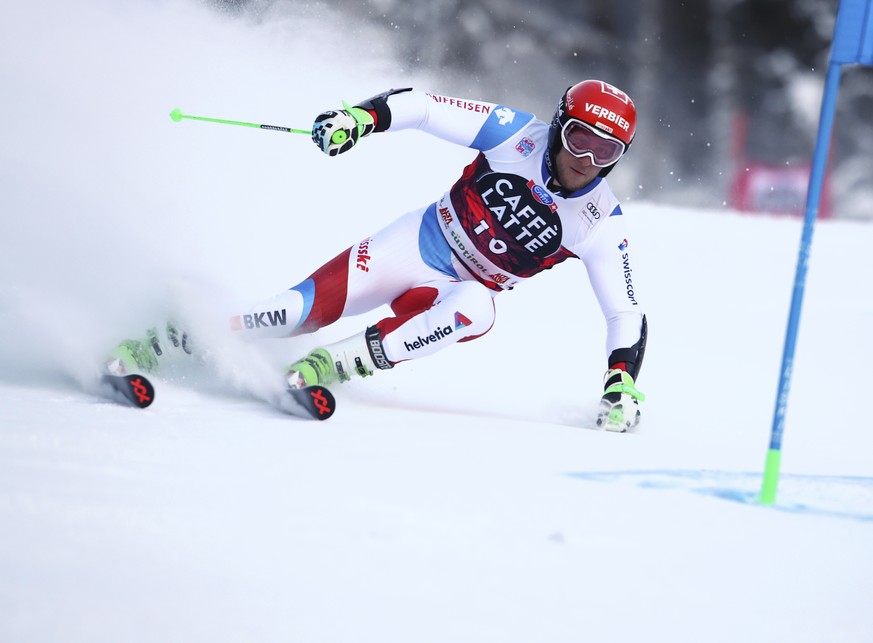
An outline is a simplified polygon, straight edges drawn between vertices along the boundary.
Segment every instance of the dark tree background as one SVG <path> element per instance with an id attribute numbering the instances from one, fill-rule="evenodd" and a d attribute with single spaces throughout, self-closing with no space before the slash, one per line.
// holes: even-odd
<path id="1" fill-rule="evenodd" d="M 639 114 L 637 138 L 621 169 L 609 178 L 620 197 L 715 207 L 731 205 L 735 178 L 750 162 L 785 167 L 808 165 L 813 149 L 838 0 L 538 0 L 325 0 L 319 4 L 300 0 L 211 0 L 225 10 L 257 14 L 283 1 L 310 12 L 324 6 L 344 13 L 350 20 L 382 24 L 408 69 L 439 79 L 433 91 L 509 104 L 549 120 L 562 90 L 584 78 L 602 78 L 626 90 L 635 99 Z M 873 219 L 873 68 L 844 68 L 831 156 L 829 183 L 836 216 Z"/>

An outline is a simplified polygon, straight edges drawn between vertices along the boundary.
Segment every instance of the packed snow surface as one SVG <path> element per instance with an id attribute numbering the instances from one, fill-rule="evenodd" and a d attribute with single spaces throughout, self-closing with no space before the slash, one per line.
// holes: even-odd
<path id="1" fill-rule="evenodd" d="M 169 111 L 305 128 L 319 111 L 408 84 L 452 94 L 448 78 L 412 78 L 394 61 L 389 38 L 357 25 L 338 39 L 338 18 L 310 8 L 235 19 L 186 2 L 82 3 L 12 3 L 0 24 L 4 131 L 0 165 L 0 640 L 12 642 L 435 642 L 864 642 L 873 639 L 873 437 L 865 399 L 872 387 L 873 226 L 830 219 L 816 228 L 788 411 L 778 501 L 772 508 L 758 502 L 801 228 L 799 220 L 624 201 L 637 262 L 633 278 L 650 320 L 650 341 L 638 386 L 648 395 L 640 428 L 622 436 L 592 429 L 605 361 L 605 329 L 581 262 L 569 262 L 497 298 L 497 325 L 481 339 L 341 387 L 335 417 L 325 424 L 296 420 L 268 405 L 277 369 L 317 343 L 345 337 L 387 314 L 381 309 L 306 337 L 243 345 L 224 334 L 226 314 L 297 283 L 325 260 L 409 210 L 437 198 L 473 154 L 415 131 L 371 137 L 343 157 L 327 158 L 304 136 L 169 119 Z M 143 412 L 100 398 L 93 379 L 102 357 L 115 343 L 171 316 L 186 319 L 206 356 L 157 377 L 157 401 Z"/>

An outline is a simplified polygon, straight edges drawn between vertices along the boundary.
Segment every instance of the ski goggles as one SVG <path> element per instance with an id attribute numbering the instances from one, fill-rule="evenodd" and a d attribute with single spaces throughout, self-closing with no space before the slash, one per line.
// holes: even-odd
<path id="1" fill-rule="evenodd" d="M 564 146 L 571 154 L 578 158 L 588 156 L 594 165 L 598 167 L 605 167 L 613 164 L 619 160 L 626 150 L 626 144 L 577 119 L 570 119 L 561 130 L 561 135 Z"/>

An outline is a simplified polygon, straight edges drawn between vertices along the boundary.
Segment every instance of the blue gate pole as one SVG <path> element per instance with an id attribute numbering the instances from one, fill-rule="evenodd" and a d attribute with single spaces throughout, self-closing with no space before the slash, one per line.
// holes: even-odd
<path id="1" fill-rule="evenodd" d="M 814 226 L 820 202 L 837 99 L 842 65 L 850 64 L 873 65 L 873 0 L 840 0 L 836 21 L 828 71 L 826 78 L 817 138 L 810 176 L 803 229 L 781 367 L 780 378 L 760 499 L 761 504 L 771 504 L 775 502 L 781 464 L 781 453 L 787 403 L 793 369 L 796 343 Z"/>
<path id="2" fill-rule="evenodd" d="M 787 404 L 793 368 L 796 345 L 815 221 L 818 213 L 826 168 L 832 127 L 834 118 L 842 65 L 831 62 L 826 79 L 817 139 L 813 158 L 805 209 L 805 215 L 784 347 L 778 390 L 760 498 L 761 504 L 773 504 L 776 498 L 781 461 L 781 452 Z"/>

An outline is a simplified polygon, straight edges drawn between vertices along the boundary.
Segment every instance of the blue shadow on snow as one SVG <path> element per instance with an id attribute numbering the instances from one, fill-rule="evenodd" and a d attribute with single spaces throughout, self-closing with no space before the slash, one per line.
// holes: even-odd
<path id="1" fill-rule="evenodd" d="M 873 477 L 782 474 L 780 478 L 778 500 L 772 509 L 798 514 L 845 519 L 864 522 L 873 522 Z M 706 470 L 632 470 L 609 472 L 569 472 L 565 476 L 586 481 L 610 484 L 628 484 L 644 489 L 682 490 L 697 494 L 748 505 L 758 505 L 762 473 L 743 473 Z"/>

